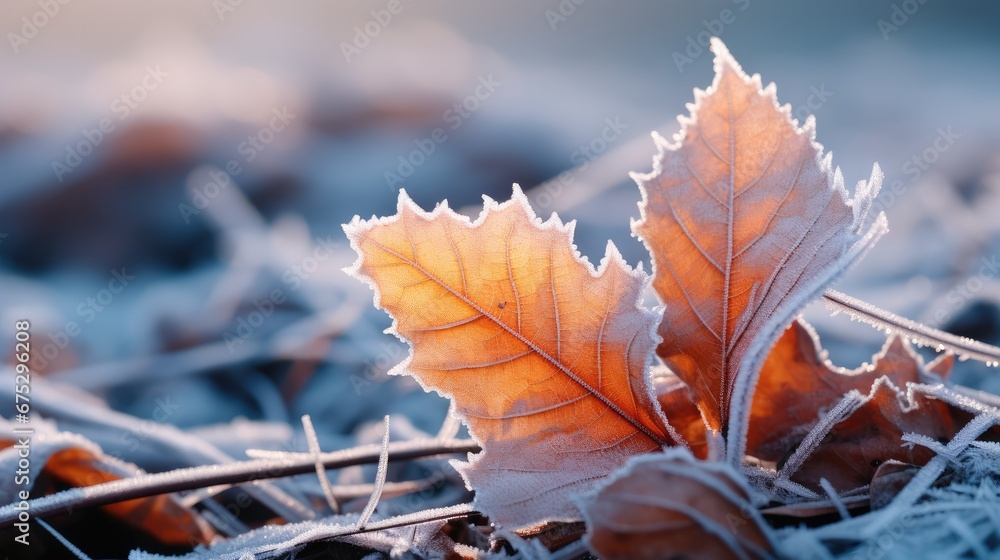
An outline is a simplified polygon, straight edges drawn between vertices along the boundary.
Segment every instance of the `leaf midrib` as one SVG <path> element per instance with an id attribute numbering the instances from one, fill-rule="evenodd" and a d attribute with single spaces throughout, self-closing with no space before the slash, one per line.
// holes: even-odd
<path id="1" fill-rule="evenodd" d="M 415 261 L 371 238 L 366 236 L 365 240 L 409 265 L 440 286 L 467 305 L 491 320 L 509 334 L 516 338 L 575 382 L 658 445 L 666 447 L 670 443 L 657 435 L 645 425 L 625 412 L 622 408 L 587 383 L 571 370 L 525 337 L 472 300 L 459 292 Z M 506 256 L 509 262 L 509 252 Z M 514 276 L 510 276 L 512 283 Z"/>

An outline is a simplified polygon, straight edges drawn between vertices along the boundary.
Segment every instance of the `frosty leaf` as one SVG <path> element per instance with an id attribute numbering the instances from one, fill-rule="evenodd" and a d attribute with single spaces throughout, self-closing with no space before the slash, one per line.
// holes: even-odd
<path id="1" fill-rule="evenodd" d="M 791 480 L 812 489 L 818 489 L 820 478 L 825 478 L 836 489 L 841 492 L 854 489 L 870 483 L 880 465 L 890 460 L 921 466 L 925 464 L 936 454 L 923 446 L 903 445 L 903 434 L 914 433 L 942 442 L 948 442 L 957 432 L 949 414 L 948 405 L 911 389 L 905 392 L 897 387 L 886 377 L 880 377 L 876 381 L 863 405 L 832 429 L 791 477 Z"/>
<path id="2" fill-rule="evenodd" d="M 924 382 L 930 382 L 935 381 L 934 377 L 941 381 L 947 381 L 950 377 L 954 364 L 955 358 L 954 354 L 947 353 L 940 355 L 926 365 L 926 373 L 933 374 L 933 376 L 928 376 Z"/>
<path id="3" fill-rule="evenodd" d="M 759 74 L 748 77 L 718 39 L 713 39 L 716 77 L 708 91 L 696 91 L 690 117 L 679 117 L 682 127 L 673 144 L 654 134 L 659 150 L 652 173 L 634 176 L 642 191 L 641 218 L 632 227 L 651 252 L 654 265 L 654 287 L 667 306 L 659 331 L 664 339 L 656 351 L 690 388 L 711 429 L 728 431 L 729 458 L 742 461 L 742 436 L 754 379 L 768 349 L 797 312 L 863 255 L 886 230 L 883 214 L 865 234 L 859 233 L 881 181 L 882 173 L 876 165 L 868 182 L 859 182 L 854 200 L 849 200 L 840 171 L 832 168 L 831 158 L 815 140 L 815 121 L 810 117 L 801 129 L 790 117 L 790 107 L 778 107 L 773 84 L 762 90 Z"/>
<path id="4" fill-rule="evenodd" d="M 587 542 L 590 548 L 602 559 L 644 559 L 677 558 L 707 559 L 724 558 L 754 559 L 772 557 L 769 530 L 748 498 L 749 492 L 743 481 L 728 464 L 696 461 L 687 450 L 678 448 L 665 453 L 637 457 L 600 487 L 595 493 L 582 499 L 588 528 Z"/>
<path id="5" fill-rule="evenodd" d="M 586 532 L 586 525 L 582 522 L 571 522 L 567 523 L 547 523 L 523 529 L 516 532 L 519 537 L 536 541 L 550 551 L 559 550 L 579 540 Z"/>
<path id="6" fill-rule="evenodd" d="M 894 460 L 889 460 L 879 466 L 873 476 L 870 485 L 870 509 L 880 509 L 888 505 L 892 500 L 910 481 L 919 471 L 919 467 Z"/>
<path id="7" fill-rule="evenodd" d="M 984 413 L 1000 415 L 1000 401 L 995 394 L 970 389 L 954 385 L 939 384 L 925 384 L 914 387 L 918 392 L 931 398 L 937 399 L 947 404 L 951 419 L 955 426 L 967 426 L 978 416 Z M 987 428 L 978 438 L 983 441 L 1000 442 L 1000 423 Z M 946 360 L 937 359 L 927 367 L 935 369 L 931 370 L 944 378 L 946 373 L 942 374 L 941 370 L 946 368 L 949 372 L 953 357 Z"/>
<path id="8" fill-rule="evenodd" d="M 814 331 L 807 323 L 800 319 L 793 322 L 769 353 L 761 370 L 752 403 L 747 440 L 747 454 L 766 461 L 776 462 L 787 456 L 825 413 L 836 405 L 851 389 L 867 395 L 878 377 L 887 377 L 898 387 L 922 381 L 925 376 L 922 361 L 899 337 L 891 336 L 880 353 L 873 357 L 871 365 L 866 364 L 853 371 L 835 367 L 827 360 Z M 951 366 L 949 360 L 934 363 L 937 372 L 946 374 L 946 366 Z"/>
<path id="9" fill-rule="evenodd" d="M 901 447 L 903 433 L 914 432 L 935 438 L 950 438 L 956 430 L 946 403 L 925 397 L 918 389 L 924 387 L 921 383 L 947 377 L 952 364 L 951 356 L 944 356 L 925 366 L 920 356 L 900 337 L 892 335 L 871 362 L 853 370 L 835 367 L 828 361 L 815 332 L 800 318 L 788 328 L 770 352 L 761 370 L 752 405 L 747 438 L 747 454 L 781 467 L 781 475 L 816 491 L 821 478 L 826 478 L 834 488 L 844 491 L 868 484 L 879 465 L 891 459 L 922 465 L 933 454 Z M 856 392 L 856 404 L 846 411 L 846 416 L 824 427 L 819 422 L 852 391 Z"/>
<path id="10" fill-rule="evenodd" d="M 67 486 L 78 488 L 130 477 L 137 470 L 135 466 L 104 455 L 98 446 L 78 435 L 57 431 L 54 425 L 39 419 L 36 424 L 43 437 L 33 440 L 31 468 L 32 498 L 50 494 Z M 183 505 L 170 493 L 103 505 L 102 510 L 120 521 L 141 530 L 158 541 L 167 545 L 182 546 L 210 542 L 216 534 L 196 511 Z M 16 465 L 19 458 L 18 449 L 14 448 L 16 440 L 0 440 L 0 466 Z M 4 485 L 2 489 L 5 496 L 17 487 Z M 15 503 L 13 495 L 8 502 Z"/>
<path id="11" fill-rule="evenodd" d="M 612 244 L 596 272 L 571 244 L 572 224 L 564 225 L 555 216 L 543 223 L 535 217 L 520 189 L 515 186 L 512 200 L 499 205 L 486 197 L 483 213 L 474 224 L 442 204 L 431 213 L 422 211 L 401 191 L 396 216 L 365 221 L 356 219 L 344 228 L 360 258 L 350 272 L 370 283 L 376 293 L 376 304 L 394 316 L 394 331 L 413 346 L 412 355 L 390 373 L 412 375 L 424 386 L 449 397 L 484 450 L 459 467 L 469 486 L 476 490 L 476 506 L 500 523 L 516 528 L 550 520 L 574 520 L 580 515 L 567 496 L 587 488 L 637 454 L 649 452 L 680 440 L 667 425 L 653 395 L 648 371 L 659 316 L 638 306 L 646 275 L 628 268 Z"/>
<path id="12" fill-rule="evenodd" d="M 206 544 L 216 535 L 208 524 L 193 510 L 180 504 L 173 494 L 162 494 L 155 496 L 123 501 L 102 506 L 103 510 L 126 523 L 142 530 L 163 543 L 179 546 L 187 546 L 198 543 Z M 54 453 L 45 465 L 43 475 L 47 474 L 63 483 L 75 487 L 89 486 L 124 478 L 121 474 L 111 472 L 99 457 L 86 450 L 78 448 L 68 448 Z"/>
<path id="13" fill-rule="evenodd" d="M 706 459 L 708 455 L 708 443 L 705 423 L 698 408 L 692 399 L 690 390 L 676 375 L 667 368 L 661 365 L 652 368 L 655 391 L 661 409 L 667 417 L 670 426 L 674 428 L 686 442 L 688 447 L 698 459 Z"/>

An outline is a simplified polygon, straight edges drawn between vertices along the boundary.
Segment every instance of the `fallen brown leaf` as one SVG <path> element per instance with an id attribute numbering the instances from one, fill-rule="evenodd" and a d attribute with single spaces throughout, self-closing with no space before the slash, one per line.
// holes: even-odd
<path id="1" fill-rule="evenodd" d="M 728 464 L 696 461 L 685 449 L 674 449 L 665 454 L 655 454 L 637 458 L 600 488 L 586 501 L 585 512 L 589 532 L 586 539 L 589 546 L 601 559 L 651 559 L 674 558 L 706 559 L 735 558 L 745 559 L 770 558 L 772 554 L 768 528 L 748 499 L 749 491 L 742 479 Z"/>

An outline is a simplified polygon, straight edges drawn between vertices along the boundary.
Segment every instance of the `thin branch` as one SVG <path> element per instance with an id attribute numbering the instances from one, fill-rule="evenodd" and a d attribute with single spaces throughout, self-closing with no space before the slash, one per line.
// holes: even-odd
<path id="1" fill-rule="evenodd" d="M 140 498 L 225 484 L 249 484 L 256 481 L 315 472 L 316 463 L 311 455 L 295 460 L 256 460 L 178 469 L 168 472 L 144 475 L 85 487 L 76 488 L 28 501 L 33 518 L 41 519 L 72 512 L 77 509 L 99 506 Z M 472 440 L 455 440 L 448 442 L 432 440 L 421 440 L 389 444 L 388 460 L 397 462 L 449 454 L 479 452 L 481 447 Z M 346 450 L 321 454 L 324 468 L 335 469 L 378 462 L 382 449 L 380 445 L 367 445 Z M 18 513 L 13 504 L 0 507 L 0 529 L 14 526 Z"/>
<path id="2" fill-rule="evenodd" d="M 309 543 L 395 528 L 408 527 L 441 521 L 470 517 L 480 514 L 469 504 L 459 504 L 442 508 L 418 511 L 373 522 L 362 528 L 355 525 L 317 524 L 312 522 L 313 526 L 289 539 L 270 542 L 260 545 L 216 555 L 220 560 L 233 560 L 251 557 L 255 558 L 259 555 L 271 557 L 268 553 L 283 551 Z"/>
<path id="3" fill-rule="evenodd" d="M 337 533 L 338 537 L 360 534 L 438 521 L 444 521 L 481 515 L 479 511 L 474 509 L 471 504 L 459 504 L 442 508 L 418 511 L 413 513 L 400 515 L 369 523 L 364 527 L 351 526 Z"/>
<path id="4" fill-rule="evenodd" d="M 941 351 L 947 350 L 956 354 L 960 361 L 971 358 L 981 361 L 995 367 L 1000 365 L 1000 348 L 968 338 L 954 335 L 922 324 L 878 308 L 868 303 L 834 290 L 828 290 L 823 296 L 829 308 L 836 312 L 846 312 L 853 318 L 858 319 L 881 330 L 890 329 L 919 344 L 928 346 Z"/>

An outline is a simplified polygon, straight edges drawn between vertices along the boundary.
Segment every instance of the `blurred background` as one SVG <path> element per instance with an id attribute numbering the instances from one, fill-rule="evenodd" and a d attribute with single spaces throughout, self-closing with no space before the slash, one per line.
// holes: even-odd
<path id="1" fill-rule="evenodd" d="M 372 306 L 370 289 L 340 271 L 355 260 L 340 227 L 352 217 L 393 214 L 400 187 L 426 209 L 446 197 L 454 208 L 477 214 L 483 194 L 502 200 L 520 183 L 540 215 L 576 219 L 579 250 L 597 263 L 611 238 L 632 265 L 649 257 L 628 231 L 640 194 L 626 173 L 651 169 L 652 129 L 671 137 L 695 87 L 707 88 L 713 75 L 707 37 L 718 34 L 746 70 L 778 84 L 778 97 L 801 119 L 816 115 L 819 142 L 832 151 L 849 187 L 868 176 L 876 160 L 887 175 L 877 209 L 887 212 L 891 232 L 837 288 L 904 316 L 994 344 L 1000 343 L 1000 17 L 997 3 L 915 0 L 808 3 L 737 0 L 614 3 L 600 0 L 465 2 L 394 0 L 274 3 L 257 0 L 179 0 L 154 4 L 106 0 L 6 0 L 0 14 L 0 272 L 0 334 L 12 341 L 14 320 L 31 320 L 35 366 L 53 388 L 39 390 L 39 411 L 150 471 L 209 460 L 164 456 L 153 435 L 162 425 L 175 425 L 236 458 L 248 447 L 304 448 L 298 418 L 311 414 L 325 450 L 379 439 L 382 415 L 391 414 L 395 440 L 438 431 L 448 403 L 386 372 L 407 354 L 404 345 L 383 332 L 390 320 Z M 814 306 L 808 312 L 838 366 L 857 367 L 884 343 L 883 335 Z M 957 381 L 1000 392 L 998 370 L 960 363 Z M 135 419 L 112 431 L 68 402 L 106 407 Z"/>

